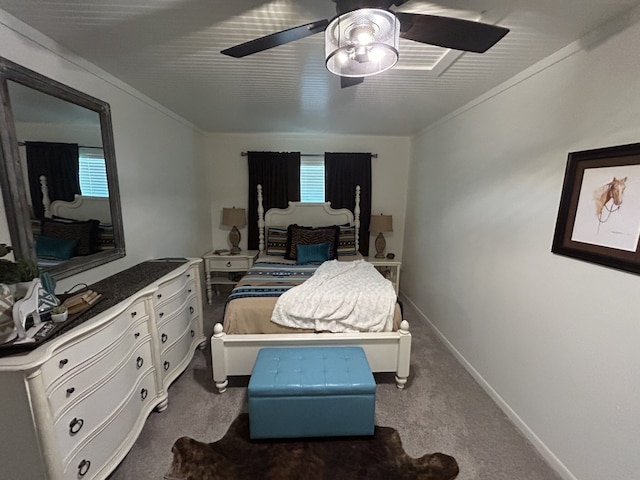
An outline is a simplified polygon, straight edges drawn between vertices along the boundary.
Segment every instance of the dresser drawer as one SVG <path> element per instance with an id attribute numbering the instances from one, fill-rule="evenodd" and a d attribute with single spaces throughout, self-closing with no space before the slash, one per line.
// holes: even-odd
<path id="1" fill-rule="evenodd" d="M 69 343 L 58 348 L 55 354 L 42 365 L 42 375 L 44 384 L 46 389 L 55 381 L 60 379 L 88 360 L 98 355 L 110 345 L 128 332 L 128 328 L 132 321 L 136 321 L 147 316 L 145 301 L 140 300 L 128 308 L 116 318 L 104 326 L 85 335 L 73 339 Z"/>
<path id="2" fill-rule="evenodd" d="M 183 274 L 159 285 L 159 287 L 153 295 L 155 305 L 158 306 L 167 301 L 186 288 L 187 284 L 196 278 L 191 268 Z"/>
<path id="3" fill-rule="evenodd" d="M 193 343 L 198 335 L 198 318 L 194 318 L 177 340 L 172 344 L 168 346 L 161 356 L 162 364 L 162 377 L 164 383 L 179 367 L 186 368 L 185 359 L 191 358 L 191 352 L 194 348 Z"/>
<path id="4" fill-rule="evenodd" d="M 148 329 L 148 322 L 143 317 L 130 326 L 125 334 L 111 344 L 102 356 L 94 358 L 55 381 L 47 391 L 47 395 L 54 418 L 57 418 L 60 412 L 69 403 L 83 397 L 86 390 L 92 388 L 113 372 L 124 359 L 134 357 L 139 364 L 141 369 L 144 365 L 145 359 L 137 360 L 138 356 L 134 356 L 134 352 L 142 342 L 148 342 L 150 337 Z"/>
<path id="5" fill-rule="evenodd" d="M 227 256 L 221 256 L 219 257 L 210 257 L 206 259 L 207 263 L 207 271 L 244 271 L 249 269 L 253 263 L 254 258 Z"/>
<path id="6" fill-rule="evenodd" d="M 198 316 L 198 312 L 193 305 L 195 302 L 195 298 L 189 298 L 174 315 L 164 322 L 159 325 L 158 330 L 160 341 L 161 352 L 164 352 L 168 346 L 172 345 L 183 333 L 186 327 L 190 324 L 192 319 Z"/>
<path id="7" fill-rule="evenodd" d="M 121 362 L 112 374 L 94 387 L 86 391 L 73 402 L 62 412 L 54 422 L 57 444 L 64 457 L 93 432 L 100 427 L 103 422 L 117 411 L 123 400 L 129 397 L 134 388 L 139 382 L 141 377 L 154 370 L 152 364 L 151 343 L 150 339 L 138 347 L 133 355 Z M 155 395 L 155 389 L 148 389 L 147 395 Z"/>
<path id="8" fill-rule="evenodd" d="M 167 321 L 179 311 L 185 308 L 185 303 L 192 300 L 196 295 L 196 291 L 195 282 L 190 281 L 185 286 L 166 301 L 156 306 L 157 323 L 161 324 L 165 321 Z"/>
<path id="9" fill-rule="evenodd" d="M 152 408 L 150 403 L 154 401 L 155 381 L 153 371 L 148 371 L 128 394 L 124 399 L 122 408 L 107 420 L 98 431 L 94 432 L 84 443 L 78 446 L 64 462 L 64 480 L 90 480 L 96 478 L 105 478 L 110 471 L 102 471 L 103 467 L 120 451 L 125 441 L 132 433 L 132 428 L 140 418 L 140 414 L 143 410 Z"/>

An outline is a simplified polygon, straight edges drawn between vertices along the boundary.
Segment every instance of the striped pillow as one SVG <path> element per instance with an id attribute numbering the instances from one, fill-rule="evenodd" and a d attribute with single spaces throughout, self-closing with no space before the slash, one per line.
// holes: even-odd
<path id="1" fill-rule="evenodd" d="M 338 243 L 338 251 L 337 249 L 338 256 L 349 256 L 357 254 L 356 248 L 355 237 L 355 226 L 345 225 L 341 225 L 340 227 Z"/>
<path id="2" fill-rule="evenodd" d="M 297 245 L 310 245 L 328 242 L 330 244 L 329 249 L 329 260 L 337 258 L 337 251 L 339 228 L 337 225 L 325 227 L 302 227 L 295 224 L 288 226 L 288 240 L 285 258 L 291 260 L 297 260 Z"/>
<path id="3" fill-rule="evenodd" d="M 267 227 L 266 254 L 272 256 L 285 256 L 287 244 L 288 229 L 285 227 Z"/>

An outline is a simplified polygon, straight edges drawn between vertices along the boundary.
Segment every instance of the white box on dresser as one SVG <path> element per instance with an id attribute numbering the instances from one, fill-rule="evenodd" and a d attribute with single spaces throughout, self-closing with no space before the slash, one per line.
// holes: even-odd
<path id="1" fill-rule="evenodd" d="M 204 348 L 205 342 L 202 325 L 201 259 L 175 263 L 168 273 L 138 289 L 121 301 L 28 353 L 0 358 L 0 430 L 3 436 L 0 451 L 0 479 L 14 480 L 31 479 L 104 479 L 113 471 L 135 442 L 150 412 L 155 408 L 162 412 L 168 405 L 168 387 L 189 364 L 197 347 Z"/>

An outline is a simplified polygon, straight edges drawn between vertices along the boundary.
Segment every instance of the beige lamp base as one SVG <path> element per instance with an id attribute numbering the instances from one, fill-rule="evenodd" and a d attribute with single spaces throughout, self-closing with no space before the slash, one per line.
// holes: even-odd
<path id="1" fill-rule="evenodd" d="M 238 245 L 239 245 L 241 239 L 241 235 L 239 231 L 236 226 L 233 226 L 229 234 L 229 241 L 231 245 L 230 254 L 234 255 L 235 254 L 240 254 L 241 250 Z"/>
<path id="2" fill-rule="evenodd" d="M 376 238 L 375 243 L 376 253 L 375 258 L 385 258 L 384 249 L 385 251 L 386 245 L 386 241 L 381 231 Z"/>

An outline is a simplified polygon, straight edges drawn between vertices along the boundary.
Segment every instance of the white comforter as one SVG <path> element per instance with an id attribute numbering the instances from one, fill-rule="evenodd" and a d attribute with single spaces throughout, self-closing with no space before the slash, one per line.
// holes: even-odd
<path id="1" fill-rule="evenodd" d="M 348 262 L 340 262 L 334 260 L 322 263 L 308 280 L 282 294 L 278 299 L 270 321 L 284 326 L 334 332 L 392 331 L 394 310 L 397 299 L 392 283 L 386 279 L 369 263 L 363 260 Z"/>

